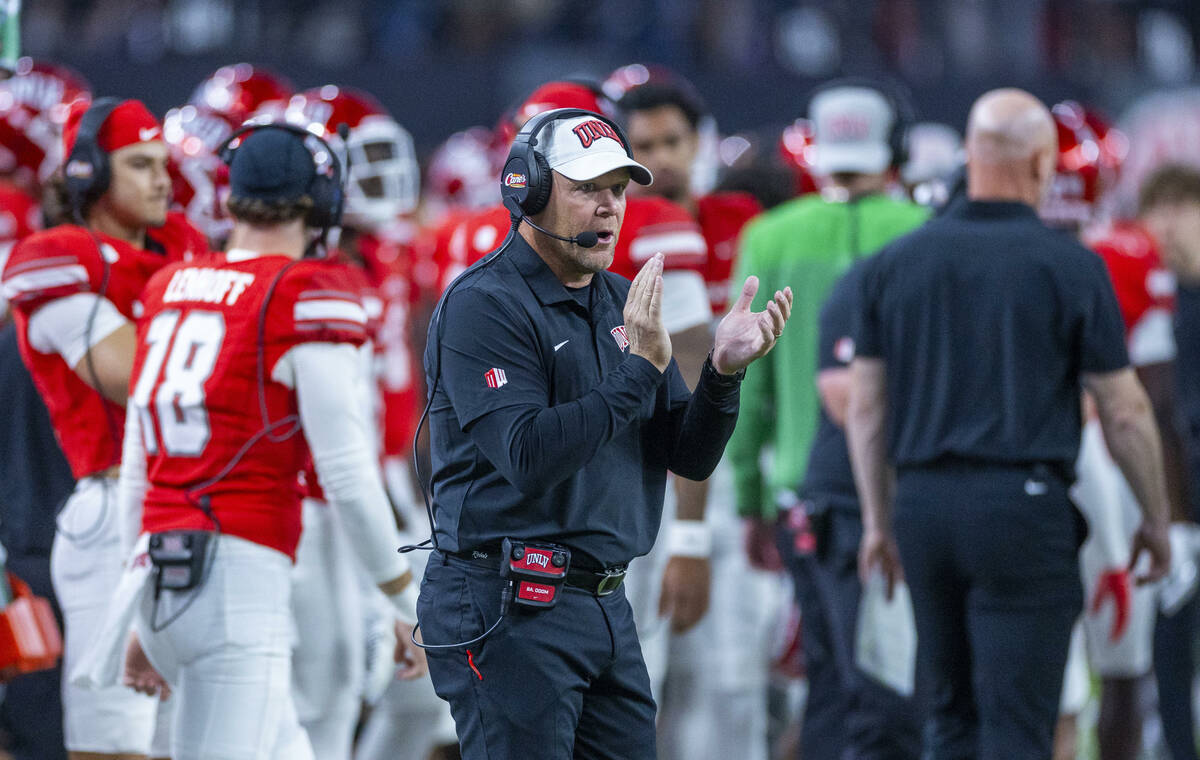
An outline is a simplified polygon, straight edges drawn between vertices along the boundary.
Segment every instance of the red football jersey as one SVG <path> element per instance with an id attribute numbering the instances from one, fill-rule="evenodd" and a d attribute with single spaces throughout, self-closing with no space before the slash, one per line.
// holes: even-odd
<path id="1" fill-rule="evenodd" d="M 1175 354 L 1172 321 L 1175 299 L 1175 277 L 1163 266 L 1156 242 L 1147 230 L 1136 221 L 1126 220 L 1111 223 L 1086 235 L 1087 244 L 1102 257 L 1108 269 L 1127 330 L 1127 342 L 1132 364 L 1139 366 L 1172 360 Z"/>
<path id="2" fill-rule="evenodd" d="M 0 250 L 8 249 L 13 244 L 41 228 L 41 215 L 39 202 L 35 197 L 8 182 L 0 181 Z"/>
<path id="3" fill-rule="evenodd" d="M 78 226 L 61 226 L 29 236 L 15 246 L 3 272 L 4 295 L 12 304 L 21 354 L 48 409 L 62 450 L 77 480 L 119 463 L 124 414 L 122 407 L 107 401 L 82 381 L 57 353 L 43 353 L 30 346 L 27 321 L 40 307 L 56 299 L 86 291 L 103 295 L 126 318 L 135 322 L 141 315 L 140 293 L 152 274 L 168 263 L 203 254 L 208 247 L 203 235 L 180 214 L 170 213 L 164 227 L 148 230 L 149 250 L 137 249 L 125 242 L 96 233 L 95 237 Z"/>
<path id="4" fill-rule="evenodd" d="M 377 413 L 376 422 L 380 437 L 378 444 L 383 456 L 408 456 L 420 412 L 420 379 L 415 370 L 417 358 L 413 346 L 410 318 L 419 301 L 419 290 L 414 281 L 413 271 L 416 264 L 412 244 L 392 236 L 363 235 L 357 238 L 357 246 L 362 262 L 352 262 L 340 255 L 338 259 L 346 268 L 348 277 L 359 294 L 368 317 L 367 334 L 373 345 L 372 386 L 378 394 L 372 401 L 372 409 Z M 307 495 L 323 501 L 324 495 L 310 466 L 305 475 Z"/>
<path id="5" fill-rule="evenodd" d="M 387 456 L 406 456 L 410 453 L 422 402 L 422 382 L 419 356 L 413 342 L 412 318 L 420 303 L 420 289 L 416 281 L 416 256 L 412 245 L 407 242 L 380 236 L 364 236 L 358 243 L 363 255 L 367 280 L 372 291 L 368 311 L 378 308 L 378 328 L 374 335 L 376 359 L 376 373 L 382 401 L 383 454 Z"/>
<path id="6" fill-rule="evenodd" d="M 700 228 L 683 207 L 665 199 L 649 196 L 630 196 L 627 200 L 626 210 L 609 270 L 631 279 L 648 259 L 656 253 L 664 253 L 664 270 L 688 270 L 703 274 L 707 263 L 707 248 Z M 435 234 L 439 250 L 437 257 L 441 269 L 443 290 L 466 268 L 497 248 L 503 241 L 511 224 L 509 212 L 502 206 L 496 206 L 459 217 L 450 217 Z"/>
<path id="7" fill-rule="evenodd" d="M 139 327 L 130 406 L 139 414 L 147 457 L 148 487 L 142 525 L 147 532 L 214 527 L 197 506 L 205 495 L 224 532 L 273 548 L 293 557 L 301 530 L 299 477 L 310 455 L 299 422 L 295 390 L 271 378 L 275 365 L 292 347 L 309 342 L 362 344 L 366 339 L 366 314 L 343 267 L 325 260 L 292 260 L 279 254 L 254 257 L 215 254 L 202 260 L 169 266 L 153 277 L 144 291 L 145 315 Z"/>
<path id="8" fill-rule="evenodd" d="M 709 251 L 705 275 L 712 311 L 717 318 L 727 311 L 731 288 L 731 279 L 736 257 L 738 237 L 745 224 L 763 210 L 755 198 L 747 193 L 733 192 L 721 192 L 700 197 L 697 202 L 697 217 Z"/>
<path id="9" fill-rule="evenodd" d="M 16 243 L 41 229 L 41 210 L 36 198 L 11 183 L 0 181 L 0 271 L 1 273 Z M 7 303 L 0 296 L 0 322 L 8 316 Z"/>
<path id="10" fill-rule="evenodd" d="M 633 278 L 649 258 L 660 252 L 664 254 L 664 271 L 693 271 L 703 275 L 707 264 L 708 250 L 701 229 L 684 208 L 666 199 L 650 196 L 630 196 L 627 200 L 626 210 L 609 271 L 619 274 L 629 279 Z"/>
<path id="11" fill-rule="evenodd" d="M 497 248 L 504 240 L 511 226 L 510 213 L 502 206 L 493 206 L 486 209 L 449 213 L 433 233 L 435 250 L 434 258 L 437 268 L 440 294 L 466 268 Z"/>

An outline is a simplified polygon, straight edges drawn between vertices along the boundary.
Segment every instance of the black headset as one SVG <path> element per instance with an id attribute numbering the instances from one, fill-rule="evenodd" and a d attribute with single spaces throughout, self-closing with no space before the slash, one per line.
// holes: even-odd
<path id="1" fill-rule="evenodd" d="M 122 101 L 113 97 L 104 97 L 92 102 L 82 117 L 74 144 L 64 164 L 64 175 L 65 185 L 72 212 L 78 219 L 82 219 L 84 209 L 107 191 L 111 181 L 111 170 L 108 153 L 98 145 L 98 134 L 104 123 Z"/>
<path id="2" fill-rule="evenodd" d="M 302 127 L 286 122 L 265 122 L 244 125 L 228 137 L 217 149 L 218 155 L 226 165 L 230 165 L 242 137 L 248 133 L 264 129 L 277 129 L 296 135 L 311 154 L 306 139 L 316 139 L 330 155 L 330 172 L 326 175 L 317 164 L 317 156 L 313 155 L 314 175 L 304 193 L 311 198 L 313 205 L 305 217 L 306 225 L 326 231 L 340 224 L 345 203 L 345 190 L 343 184 L 344 171 L 341 159 L 329 143 L 322 137 Z"/>
<path id="3" fill-rule="evenodd" d="M 628 139 L 620 126 L 610 118 L 586 109 L 574 108 L 559 108 L 538 114 L 527 121 L 513 141 L 500 178 L 502 201 L 514 220 L 537 214 L 546 208 L 550 197 L 553 173 L 543 152 L 538 149 L 538 134 L 549 124 L 556 120 L 584 116 L 595 118 L 613 128 L 629 158 L 634 159 Z"/>
<path id="4" fill-rule="evenodd" d="M 823 83 L 813 90 L 809 97 L 806 112 L 811 116 L 812 103 L 821 95 L 835 89 L 848 88 L 866 89 L 879 93 L 887 102 L 892 112 L 892 122 L 888 136 L 888 145 L 891 152 L 890 167 L 897 168 L 908 162 L 908 131 L 916 121 L 916 112 L 911 100 L 901 86 L 862 77 L 843 77 Z"/>

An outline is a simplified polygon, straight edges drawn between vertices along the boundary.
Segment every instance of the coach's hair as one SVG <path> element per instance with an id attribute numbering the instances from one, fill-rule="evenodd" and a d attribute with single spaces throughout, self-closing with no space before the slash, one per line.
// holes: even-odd
<path id="1" fill-rule="evenodd" d="M 1165 204 L 1191 201 L 1200 202 L 1200 169 L 1180 164 L 1167 164 L 1151 173 L 1141 186 L 1139 197 L 1139 209 L 1144 212 Z"/>
<path id="2" fill-rule="evenodd" d="M 227 201 L 228 212 L 237 220 L 256 226 L 267 226 L 285 223 L 304 217 L 312 210 L 314 204 L 311 197 L 305 195 L 298 198 L 280 201 L 265 201 L 261 199 L 230 196 Z"/>
<path id="3" fill-rule="evenodd" d="M 664 82 L 651 82 L 646 84 L 635 86 L 625 93 L 617 103 L 617 107 L 626 119 L 634 112 L 651 110 L 666 106 L 676 106 L 684 115 L 692 129 L 696 130 L 701 119 L 706 115 L 707 111 L 699 96 L 683 85 Z"/>

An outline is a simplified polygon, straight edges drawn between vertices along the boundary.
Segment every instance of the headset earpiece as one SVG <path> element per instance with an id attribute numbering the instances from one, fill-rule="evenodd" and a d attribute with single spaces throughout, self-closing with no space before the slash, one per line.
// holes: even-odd
<path id="1" fill-rule="evenodd" d="M 512 219 L 518 219 L 526 214 L 524 208 L 528 198 L 532 171 L 524 156 L 515 155 L 515 143 L 501 173 L 501 187 L 502 203 L 508 210 Z"/>
<path id="2" fill-rule="evenodd" d="M 549 201 L 552 189 L 553 173 L 544 154 L 537 146 L 538 134 L 548 125 L 557 120 L 583 116 L 595 118 L 609 125 L 616 132 L 627 155 L 633 158 L 629 142 L 622 128 L 611 119 L 601 114 L 578 108 L 560 108 L 534 115 L 522 128 L 514 139 L 501 175 L 501 193 L 503 205 L 509 210 L 512 219 L 517 220 L 523 217 L 536 215 L 545 209 Z"/>
<path id="3" fill-rule="evenodd" d="M 73 213 L 82 221 L 85 208 L 105 193 L 111 181 L 111 170 L 108 155 L 98 144 L 98 134 L 104 123 L 122 101 L 112 97 L 104 97 L 93 102 L 83 114 L 74 145 L 64 164 L 64 182 Z"/>
<path id="4" fill-rule="evenodd" d="M 528 215 L 536 215 L 545 209 L 549 202 L 553 184 L 553 172 L 549 165 L 547 160 L 542 152 L 534 151 L 533 156 L 536 173 L 539 179 L 537 184 L 531 187 L 531 191 L 536 189 L 536 193 L 531 193 L 524 207 Z"/>

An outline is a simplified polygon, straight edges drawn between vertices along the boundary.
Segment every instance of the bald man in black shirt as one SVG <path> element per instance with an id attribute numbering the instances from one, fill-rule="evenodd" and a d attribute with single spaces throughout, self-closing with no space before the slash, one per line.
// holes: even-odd
<path id="1" fill-rule="evenodd" d="M 1110 450 L 1139 500 L 1145 520 L 1135 536 L 1131 557 L 1149 553 L 1149 566 L 1138 582 L 1157 580 L 1168 568 L 1167 502 L 1158 431 L 1146 395 L 1129 365 L 1119 309 L 1102 261 L 1071 238 L 1044 227 L 1034 210 L 1053 174 L 1057 154 L 1054 123 L 1044 105 L 1027 93 L 1012 89 L 988 92 L 973 106 L 968 129 L 967 198 L 938 219 L 884 249 L 863 274 L 847 432 L 865 526 L 859 559 L 861 576 L 882 572 L 890 587 L 903 576 L 910 586 L 919 643 L 919 675 L 932 699 L 926 758 L 1049 759 L 1072 624 L 1083 606 L 1076 552 L 1087 529 L 1067 496 L 1080 441 L 1082 389 L 1093 393 Z"/>

